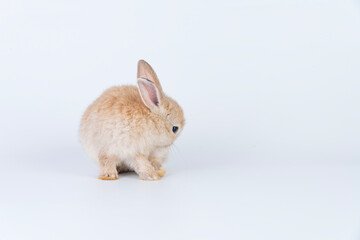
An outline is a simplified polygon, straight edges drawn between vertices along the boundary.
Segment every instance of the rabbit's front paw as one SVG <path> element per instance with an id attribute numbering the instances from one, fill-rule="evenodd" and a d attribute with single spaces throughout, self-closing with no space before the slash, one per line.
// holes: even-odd
<path id="1" fill-rule="evenodd" d="M 159 180 L 160 178 L 160 177 L 156 171 L 152 171 L 148 172 L 140 173 L 139 176 L 140 180 L 153 181 Z"/>
<path id="2" fill-rule="evenodd" d="M 163 177 L 165 175 L 166 171 L 166 169 L 165 168 L 161 166 L 159 170 L 157 170 L 157 174 L 161 177 Z"/>

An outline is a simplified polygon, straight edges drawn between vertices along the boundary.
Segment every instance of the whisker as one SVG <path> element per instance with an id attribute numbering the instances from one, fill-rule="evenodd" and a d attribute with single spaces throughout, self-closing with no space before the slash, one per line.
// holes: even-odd
<path id="1" fill-rule="evenodd" d="M 180 158 L 180 160 L 184 160 L 184 158 L 179 149 L 175 144 L 171 145 L 174 146 L 170 149 L 172 149 L 174 153 L 176 153 L 178 158 Z"/>

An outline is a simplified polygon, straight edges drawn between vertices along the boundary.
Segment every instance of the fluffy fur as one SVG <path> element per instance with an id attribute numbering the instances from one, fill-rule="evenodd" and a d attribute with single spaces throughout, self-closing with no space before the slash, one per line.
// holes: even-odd
<path id="1" fill-rule="evenodd" d="M 88 107 L 82 118 L 80 126 L 80 139 L 87 154 L 99 164 L 100 172 L 99 179 L 110 180 L 114 180 L 118 178 L 118 173 L 126 171 L 134 171 L 139 175 L 140 179 L 147 180 L 157 180 L 165 174 L 165 169 L 161 166 L 168 156 L 169 148 L 183 129 L 185 122 L 183 112 L 181 108 L 176 101 L 165 95 L 158 79 L 154 71 L 149 64 L 142 60 L 138 61 L 138 86 L 127 86 L 113 87 L 107 90 Z M 174 134 L 173 130 L 174 126 L 178 127 L 178 131 Z"/>

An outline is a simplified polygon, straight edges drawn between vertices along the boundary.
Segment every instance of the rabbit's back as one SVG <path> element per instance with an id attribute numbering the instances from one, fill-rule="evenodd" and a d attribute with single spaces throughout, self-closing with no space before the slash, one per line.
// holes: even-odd
<path id="1" fill-rule="evenodd" d="M 146 126 L 146 116 L 149 112 L 143 104 L 137 88 L 134 86 L 122 86 L 118 87 L 113 87 L 108 89 L 89 106 L 83 115 L 80 126 L 80 139 L 86 152 L 96 161 L 101 150 L 109 154 L 120 155 L 125 158 L 129 157 L 136 151 L 131 151 L 142 127 Z"/>

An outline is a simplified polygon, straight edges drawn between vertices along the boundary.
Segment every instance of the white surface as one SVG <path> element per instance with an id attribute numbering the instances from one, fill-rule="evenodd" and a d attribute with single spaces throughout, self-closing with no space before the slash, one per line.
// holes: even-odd
<path id="1" fill-rule="evenodd" d="M 107 2 L 75 1 L 2 1 L 0 11 L 0 134 L 0 239 L 97 239 L 101 238 L 140 239 L 323 239 L 360 239 L 360 84 L 360 18 L 359 3 L 354 1 L 263 1 L 252 1 L 183 1 L 175 3 L 155 1 Z M 96 180 L 97 168 L 84 154 L 78 142 L 77 130 L 81 115 L 89 103 L 109 86 L 136 83 L 136 61 L 141 58 L 147 60 L 157 71 L 165 91 L 183 106 L 188 123 L 166 165 L 168 173 L 160 182 L 142 182 L 133 174 L 121 175 L 118 181 L 111 182 Z"/>
<path id="2" fill-rule="evenodd" d="M 336 166 L 253 166 L 234 163 L 228 166 L 193 167 L 187 162 L 168 164 L 169 174 L 158 182 L 142 182 L 133 174 L 120 175 L 119 181 L 106 182 L 95 179 L 97 168 L 77 163 L 71 171 L 63 164 L 46 163 L 46 167 L 24 166 L 13 172 L 5 173 L 1 172 L 1 213 L 2 239 L 105 239 L 109 238 L 130 239 L 293 239 L 359 239 L 359 200 L 359 167 Z M 70 156 L 61 154 L 62 158 L 52 158 L 53 160 L 70 162 L 83 158 L 77 154 Z"/>

